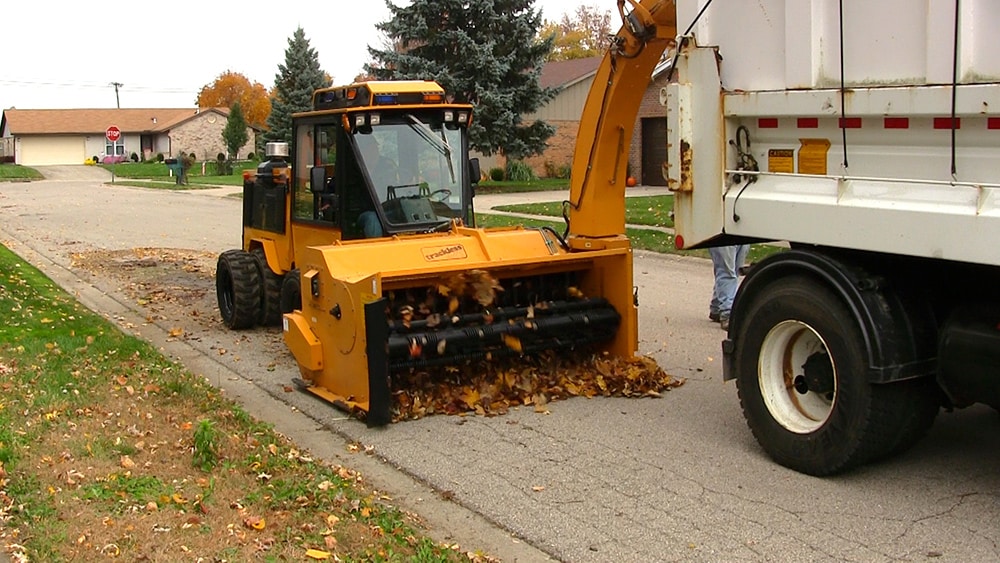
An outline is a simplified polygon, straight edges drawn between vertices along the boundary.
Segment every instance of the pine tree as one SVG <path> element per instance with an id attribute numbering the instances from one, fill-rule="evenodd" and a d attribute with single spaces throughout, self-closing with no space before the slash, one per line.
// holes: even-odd
<path id="1" fill-rule="evenodd" d="M 552 37 L 538 42 L 536 35 L 541 23 L 541 13 L 533 8 L 534 0 L 413 0 L 408 6 L 398 7 L 385 0 L 392 14 L 391 19 L 376 26 L 392 43 L 385 51 L 368 47 L 375 62 L 365 66 L 365 71 L 379 79 L 428 79 L 437 81 L 456 102 L 474 104 L 474 120 L 469 132 L 473 149 L 487 155 L 500 152 L 513 160 L 542 152 L 555 129 L 542 121 L 523 124 L 522 116 L 537 110 L 554 96 L 554 89 L 541 88 L 539 81 L 541 68 L 552 45 Z"/>
<path id="2" fill-rule="evenodd" d="M 230 113 L 222 135 L 229 154 L 229 159 L 235 159 L 239 150 L 247 141 L 249 137 L 246 131 L 247 125 L 239 102 L 234 102 L 230 109 Z"/>
<path id="3" fill-rule="evenodd" d="M 267 119 L 269 130 L 264 136 L 267 141 L 279 141 L 290 142 L 292 134 L 291 127 L 293 113 L 310 110 L 312 106 L 312 95 L 315 89 L 330 86 L 330 78 L 321 70 L 316 52 L 310 45 L 302 28 L 300 26 L 288 41 L 288 47 L 285 52 L 285 63 L 279 66 L 279 72 L 276 74 L 271 112 Z"/>

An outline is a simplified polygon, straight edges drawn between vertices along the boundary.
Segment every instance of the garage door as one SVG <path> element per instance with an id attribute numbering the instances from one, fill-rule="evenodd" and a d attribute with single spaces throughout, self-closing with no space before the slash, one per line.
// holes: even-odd
<path id="1" fill-rule="evenodd" d="M 41 137 L 21 137 L 20 142 L 20 154 L 19 163 L 27 166 L 50 165 L 69 165 L 82 164 L 85 158 L 85 138 L 77 136 L 45 136 Z"/>

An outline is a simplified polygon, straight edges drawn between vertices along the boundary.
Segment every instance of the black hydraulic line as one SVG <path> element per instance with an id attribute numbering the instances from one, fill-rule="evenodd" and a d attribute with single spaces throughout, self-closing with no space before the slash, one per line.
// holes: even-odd
<path id="1" fill-rule="evenodd" d="M 954 180 L 957 174 L 956 128 L 957 108 L 957 90 L 958 68 L 958 56 L 959 36 L 960 28 L 959 24 L 960 12 L 960 0 L 955 0 L 955 15 L 953 45 L 953 62 L 952 85 L 951 110 L 951 174 Z"/>
<path id="2" fill-rule="evenodd" d="M 839 1 L 839 23 L 840 45 L 840 86 L 841 108 L 841 124 L 843 151 L 843 167 L 845 171 L 848 167 L 848 149 L 846 119 L 846 100 L 844 46 L 844 19 L 843 0 Z"/>
<path id="3" fill-rule="evenodd" d="M 668 74 L 666 78 L 666 83 L 670 83 L 673 77 L 676 68 L 676 64 L 683 46 L 687 40 L 686 38 L 708 8 L 712 4 L 713 0 L 709 0 L 701 9 L 682 35 L 675 49 L 675 51 Z"/>

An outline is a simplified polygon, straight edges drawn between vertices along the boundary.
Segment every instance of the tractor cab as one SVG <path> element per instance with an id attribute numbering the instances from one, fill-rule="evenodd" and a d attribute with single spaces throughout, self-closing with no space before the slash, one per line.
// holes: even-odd
<path id="1" fill-rule="evenodd" d="M 293 117 L 291 197 L 291 222 L 339 231 L 339 238 L 346 240 L 445 230 L 454 222 L 472 227 L 472 184 L 479 179 L 478 162 L 468 160 L 468 126 L 472 110 L 468 106 L 443 103 L 443 93 L 436 84 L 427 82 L 388 83 L 371 82 L 348 87 L 319 90 L 314 97 L 314 111 L 298 114 Z"/>

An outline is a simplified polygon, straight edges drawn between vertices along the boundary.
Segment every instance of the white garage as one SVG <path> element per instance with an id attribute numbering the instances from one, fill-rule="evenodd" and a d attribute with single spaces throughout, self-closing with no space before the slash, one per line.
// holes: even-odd
<path id="1" fill-rule="evenodd" d="M 82 164 L 87 157 L 85 153 L 85 137 L 79 136 L 59 136 L 47 135 L 45 136 L 24 136 L 19 139 L 18 148 L 20 153 L 18 163 L 29 166 L 67 164 Z"/>

